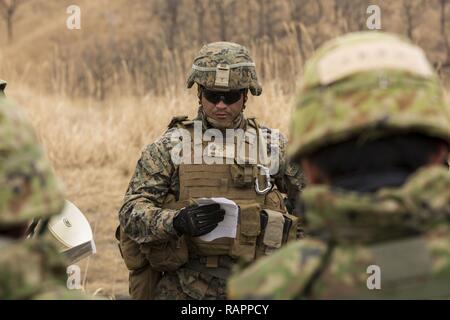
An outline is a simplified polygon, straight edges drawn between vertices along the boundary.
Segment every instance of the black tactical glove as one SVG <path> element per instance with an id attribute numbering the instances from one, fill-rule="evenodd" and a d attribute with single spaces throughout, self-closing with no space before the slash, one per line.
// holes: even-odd
<path id="1" fill-rule="evenodd" d="M 180 210 L 173 220 L 173 228 L 180 234 L 185 234 L 196 237 L 206 234 L 215 229 L 219 222 L 224 219 L 225 211 L 221 209 L 219 204 L 198 205 L 194 204 Z"/>

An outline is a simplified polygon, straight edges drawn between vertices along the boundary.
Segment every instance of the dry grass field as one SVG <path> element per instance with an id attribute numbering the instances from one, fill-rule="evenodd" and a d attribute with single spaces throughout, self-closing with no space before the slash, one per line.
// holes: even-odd
<path id="1" fill-rule="evenodd" d="M 117 213 L 142 148 L 163 133 L 172 116 L 177 115 L 195 116 L 197 108 L 196 89 L 187 90 L 183 85 L 193 57 L 202 42 L 220 40 L 223 30 L 211 28 L 201 38 L 194 27 L 195 38 L 190 38 L 188 27 L 195 17 L 193 9 L 188 5 L 198 1 L 184 0 L 177 17 L 179 22 L 174 38 L 166 37 L 174 25 L 167 24 L 171 11 L 161 12 L 166 2 L 157 0 L 77 1 L 82 10 L 82 30 L 70 31 L 65 27 L 66 9 L 70 1 L 57 1 L 29 0 L 20 7 L 14 21 L 14 41 L 8 42 L 4 33 L 3 21 L 0 21 L 0 77 L 9 81 L 7 95 L 25 110 L 35 128 L 52 164 L 65 189 L 67 199 L 73 202 L 85 213 L 93 228 L 98 254 L 81 262 L 85 292 L 92 294 L 96 292 L 110 296 L 127 294 L 127 271 L 121 259 L 114 236 L 118 220 Z M 249 47 L 256 61 L 263 86 L 263 96 L 250 98 L 246 111 L 247 115 L 257 116 L 261 122 L 288 134 L 289 117 L 296 88 L 301 80 L 302 62 L 325 40 L 344 31 L 350 24 L 338 27 L 329 22 L 340 17 L 333 15 L 333 1 L 322 0 L 324 11 L 319 23 L 310 17 L 297 24 L 292 24 L 290 1 L 278 1 L 272 31 L 258 27 L 258 16 L 252 21 L 246 12 L 262 2 L 255 0 L 242 1 L 246 7 L 241 10 L 232 6 L 232 0 L 226 0 L 232 10 L 249 24 L 244 31 L 235 23 L 231 23 L 227 40 L 242 42 Z M 433 5 L 416 11 L 426 11 L 426 16 L 414 17 L 414 41 L 425 47 L 428 55 L 437 66 L 444 56 L 442 42 L 439 38 L 439 13 L 436 9 L 438 1 L 430 1 Z M 389 5 L 380 0 L 388 18 L 384 21 L 388 30 L 404 33 L 404 23 L 399 14 L 402 1 Z M 206 10 L 211 10 L 213 0 L 200 1 Z M 211 22 L 211 13 L 205 12 L 205 27 Z M 305 10 L 315 11 L 310 1 Z M 299 43 L 298 30 L 302 30 L 302 42 Z M 242 34 L 251 34 L 246 39 Z"/>

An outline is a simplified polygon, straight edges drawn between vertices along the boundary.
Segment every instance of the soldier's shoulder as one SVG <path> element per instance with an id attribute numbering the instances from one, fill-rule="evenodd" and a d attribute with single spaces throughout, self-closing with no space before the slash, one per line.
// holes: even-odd
<path id="1" fill-rule="evenodd" d="M 188 119 L 190 118 L 186 115 L 182 115 L 180 116 L 175 116 L 173 117 L 168 125 L 168 129 L 177 128 L 184 128 L 192 126 L 194 124 L 194 120 Z"/>
<path id="2" fill-rule="evenodd" d="M 181 129 L 188 129 L 193 126 L 195 121 L 188 118 L 188 116 L 176 116 L 171 119 L 168 125 L 166 130 L 164 132 L 154 143 L 160 146 L 168 148 L 172 148 L 175 142 L 182 136 Z"/>
<path id="3" fill-rule="evenodd" d="M 147 159 L 155 161 L 161 161 L 165 163 L 171 163 L 171 152 L 174 147 L 181 143 L 182 143 L 182 139 L 187 133 L 182 131 L 190 126 L 194 122 L 188 119 L 187 116 L 181 116 L 179 117 L 174 117 L 170 123 L 165 131 L 153 142 L 147 145 L 143 148 L 142 153 L 141 159 Z"/>
<path id="4" fill-rule="evenodd" d="M 0 287 L 8 289 L 2 293 L 0 289 L 0 298 L 5 299 L 30 299 L 44 291 L 46 287 L 55 285 L 56 284 L 62 286 L 66 283 L 66 266 L 65 261 L 55 246 L 49 241 L 41 239 L 30 239 L 25 241 L 9 244 L 2 248 L 2 253 L 0 257 Z"/>
<path id="5" fill-rule="evenodd" d="M 299 295 L 308 280 L 319 266 L 326 251 L 326 244 L 321 241 L 309 239 L 306 239 L 294 242 L 278 250 L 271 255 L 263 258 L 251 265 L 247 268 L 231 277 L 228 286 L 228 292 L 231 299 L 247 299 L 251 298 L 264 299 L 291 299 Z"/>
<path id="6" fill-rule="evenodd" d="M 270 127 L 260 123 L 258 123 L 259 128 L 264 136 L 265 138 L 270 140 L 272 137 L 272 143 L 276 143 L 282 146 L 283 146 L 287 143 L 287 139 L 284 135 L 279 129 Z"/>
<path id="7" fill-rule="evenodd" d="M 170 152 L 170 151 L 178 141 L 178 132 L 181 128 L 173 127 L 168 129 L 151 143 L 146 145 L 143 150 L 143 154 L 164 154 Z"/>
<path id="8" fill-rule="evenodd" d="M 281 131 L 279 129 L 270 127 L 260 123 L 255 117 L 250 117 L 246 119 L 248 123 L 251 128 L 258 129 L 267 142 L 268 145 L 272 147 L 279 147 L 283 152 L 285 148 L 288 141 Z"/>

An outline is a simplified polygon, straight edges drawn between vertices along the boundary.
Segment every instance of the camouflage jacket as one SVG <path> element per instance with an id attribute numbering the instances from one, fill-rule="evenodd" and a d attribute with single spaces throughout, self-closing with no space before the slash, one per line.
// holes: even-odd
<path id="1" fill-rule="evenodd" d="M 171 209 L 162 209 L 163 204 L 169 193 L 178 199 L 179 195 L 179 188 L 178 165 L 174 164 L 171 158 L 171 151 L 174 146 L 170 139 L 175 127 L 166 131 L 162 137 L 144 149 L 139 160 L 125 196 L 123 204 L 119 212 L 120 223 L 128 237 L 139 243 L 148 243 L 178 237 L 173 228 L 172 221 L 176 211 Z M 280 156 L 278 173 L 272 177 L 280 191 L 288 194 L 288 198 L 292 199 L 303 187 L 303 176 L 300 169 L 286 161 L 286 140 L 280 135 Z M 210 128 L 207 122 L 200 118 L 195 119 L 202 121 L 204 130 Z M 271 129 L 265 128 L 269 133 Z"/>
<path id="2" fill-rule="evenodd" d="M 38 239 L 24 241 L 0 244 L 0 299 L 12 299 L 16 300 L 33 299 L 58 300 L 63 299 L 86 299 L 86 297 L 77 291 L 69 291 L 65 286 L 67 278 L 65 261 L 53 244 L 45 240 Z"/>
<path id="3" fill-rule="evenodd" d="M 291 244 L 276 252 L 271 256 L 260 260 L 248 268 L 234 274 L 227 285 L 230 299 L 251 298 L 285 299 L 304 298 L 364 298 L 377 299 L 408 298 L 417 299 L 450 297 L 450 176 L 447 169 L 436 166 L 420 170 L 415 174 L 400 188 L 384 188 L 373 194 L 362 194 L 344 191 L 333 190 L 326 186 L 313 186 L 306 189 L 303 193 L 310 237 Z"/>

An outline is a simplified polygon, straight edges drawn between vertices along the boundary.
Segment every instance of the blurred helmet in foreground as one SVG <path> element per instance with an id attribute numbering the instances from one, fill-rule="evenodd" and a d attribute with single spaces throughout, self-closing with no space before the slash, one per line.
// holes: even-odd
<path id="1" fill-rule="evenodd" d="M 294 157 L 302 156 L 328 145 L 345 141 L 357 136 L 361 139 L 369 139 L 400 132 L 404 133 L 411 132 L 420 133 L 450 142 L 450 124 L 448 107 L 445 103 L 439 80 L 422 49 L 397 35 L 375 32 L 360 32 L 342 36 L 323 45 L 306 64 L 302 88 L 297 99 L 291 125 L 290 155 Z"/>
<path id="2" fill-rule="evenodd" d="M 6 98 L 0 96 L 0 227 L 6 229 L 11 226 L 28 223 L 35 219 L 47 218 L 62 211 L 64 202 L 59 185 L 55 177 L 31 127 L 15 105 L 11 104 Z"/>

